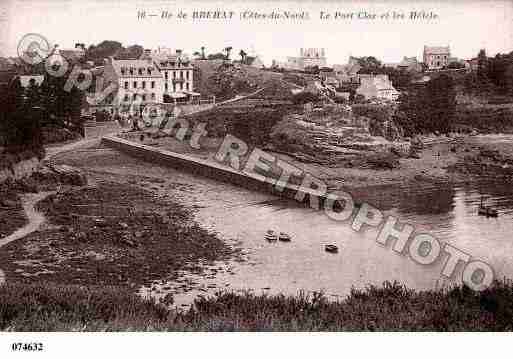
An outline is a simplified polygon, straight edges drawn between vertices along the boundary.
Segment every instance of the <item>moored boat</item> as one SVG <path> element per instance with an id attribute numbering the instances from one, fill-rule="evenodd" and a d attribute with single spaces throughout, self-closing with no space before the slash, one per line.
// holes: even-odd
<path id="1" fill-rule="evenodd" d="M 274 231 L 270 230 L 269 230 L 266 232 L 265 239 L 269 241 L 274 241 L 278 240 L 278 237 Z"/>
<path id="2" fill-rule="evenodd" d="M 338 248 L 337 246 L 332 244 L 327 244 L 329 245 L 325 245 L 325 251 L 332 253 L 336 253 L 338 252 Z"/>
<path id="3" fill-rule="evenodd" d="M 288 234 L 284 232 L 280 232 L 279 236 L 279 240 L 285 242 L 290 242 L 291 240 L 291 236 Z"/>

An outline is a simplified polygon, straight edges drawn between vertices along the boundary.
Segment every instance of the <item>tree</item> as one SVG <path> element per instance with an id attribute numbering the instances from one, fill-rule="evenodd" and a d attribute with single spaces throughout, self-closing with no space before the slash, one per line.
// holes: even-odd
<path id="1" fill-rule="evenodd" d="M 241 63 L 245 63 L 246 58 L 247 54 L 242 48 L 239 53 L 239 54 L 241 57 Z"/>
<path id="2" fill-rule="evenodd" d="M 488 76 L 489 66 L 489 62 L 485 50 L 481 49 L 478 54 L 477 60 L 478 64 L 477 69 L 477 84 L 479 88 L 480 92 L 486 93 L 492 90 L 492 84 Z"/>
<path id="3" fill-rule="evenodd" d="M 504 73 L 503 79 L 504 81 L 504 87 L 505 93 L 511 96 L 513 96 L 513 64 L 512 62 L 507 68 Z"/>
<path id="4" fill-rule="evenodd" d="M 27 89 L 22 87 L 19 78 L 16 78 L 6 90 L 2 97 L 2 106 L 0 106 L 0 127 L 5 134 L 5 144 L 8 152 L 20 152 L 28 149 L 40 154 L 42 153 L 41 126 L 41 95 L 39 87 L 34 83 L 30 84 Z"/>
<path id="5" fill-rule="evenodd" d="M 113 57 L 117 55 L 123 48 L 122 44 L 116 41 L 106 40 L 99 44 L 95 46 L 96 45 L 92 45 L 86 50 L 85 59 L 88 61 L 93 61 L 95 64 L 100 65 L 102 64 L 105 58 Z"/>
<path id="6" fill-rule="evenodd" d="M 399 97 L 399 108 L 394 117 L 394 121 L 403 128 L 408 135 L 412 135 L 420 133 L 432 133 L 438 131 L 444 133 L 449 132 L 454 118 L 456 105 L 454 84 L 452 78 L 446 75 L 441 75 L 429 81 L 426 85 L 410 89 Z"/>
<path id="7" fill-rule="evenodd" d="M 449 132 L 455 114 L 456 104 L 454 84 L 452 77 L 446 75 L 442 75 L 428 82 L 427 86 L 428 106 L 428 115 L 432 120 L 427 122 L 430 123 L 432 131 L 439 131 L 443 133 Z"/>
<path id="8" fill-rule="evenodd" d="M 361 67 L 361 68 L 358 72 L 358 73 L 365 74 L 369 74 L 373 73 L 376 74 L 383 73 L 382 65 L 380 61 L 373 56 L 363 56 L 365 57 L 361 57 L 357 58 L 358 63 Z"/>
<path id="9" fill-rule="evenodd" d="M 114 56 L 118 59 L 139 59 L 144 52 L 144 48 L 142 46 L 138 45 L 133 45 L 126 48 L 121 48 Z"/>

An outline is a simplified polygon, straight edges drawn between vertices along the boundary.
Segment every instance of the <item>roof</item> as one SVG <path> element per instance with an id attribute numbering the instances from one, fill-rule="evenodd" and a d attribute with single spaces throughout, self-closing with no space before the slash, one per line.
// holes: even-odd
<path id="1" fill-rule="evenodd" d="M 149 77 L 158 78 L 163 77 L 161 73 L 155 65 L 147 60 L 142 60 L 139 59 L 135 60 L 112 60 L 111 63 L 117 76 L 120 77 L 130 78 L 135 77 Z M 132 68 L 132 73 L 129 72 Z"/>
<path id="2" fill-rule="evenodd" d="M 149 54 L 143 53 L 140 58 L 142 60 L 146 60 L 150 59 L 158 66 L 162 68 L 175 68 L 177 63 L 180 62 L 187 65 L 191 62 L 189 56 L 183 53 L 178 54 L 176 53 L 167 53 L 153 53 Z M 174 63 L 176 65 L 171 65 Z"/>
<path id="3" fill-rule="evenodd" d="M 436 46 L 432 47 L 428 46 L 424 46 L 424 53 L 437 54 L 446 54 L 450 53 L 450 48 L 449 46 L 443 47 L 445 46 Z"/>

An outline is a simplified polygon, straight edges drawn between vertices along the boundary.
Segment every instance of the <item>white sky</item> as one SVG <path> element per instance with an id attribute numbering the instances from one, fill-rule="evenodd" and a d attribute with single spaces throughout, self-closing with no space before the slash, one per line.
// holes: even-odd
<path id="1" fill-rule="evenodd" d="M 423 45 L 451 46 L 452 55 L 462 58 L 474 57 L 481 48 L 486 48 L 488 55 L 513 51 L 513 1 L 462 1 L 454 0 L 449 3 L 422 1 L 418 2 L 398 1 L 324 1 L 315 3 L 308 1 L 285 2 L 253 1 L 187 1 L 82 0 L 0 0 L 0 56 L 15 56 L 17 44 L 24 34 L 31 32 L 42 34 L 52 43 L 56 43 L 62 48 L 73 47 L 75 42 L 84 42 L 87 46 L 105 40 L 116 40 L 126 45 L 139 44 L 147 48 L 162 46 L 183 49 L 190 54 L 204 45 L 208 53 L 217 52 L 227 46 L 234 47 L 233 54 L 237 54 L 242 47 L 248 50 L 252 47 L 261 55 L 267 65 L 274 59 L 284 60 L 286 56 L 297 56 L 301 47 L 325 47 L 329 64 L 346 62 L 349 54 L 354 56 L 373 55 L 385 62 L 398 62 L 405 56 L 417 56 L 421 61 Z M 230 21 L 222 20 L 197 21 L 155 18 L 143 21 L 137 20 L 137 10 L 160 14 L 162 10 L 176 12 L 181 9 L 189 13 L 193 10 L 222 10 L 231 11 L 255 10 L 263 13 L 275 10 L 309 11 L 310 21 L 244 21 L 237 18 Z M 389 11 L 400 11 L 408 13 L 413 10 L 433 11 L 439 15 L 439 19 L 434 21 L 337 20 L 321 21 L 318 16 L 321 10 L 328 11 L 383 13 Z"/>

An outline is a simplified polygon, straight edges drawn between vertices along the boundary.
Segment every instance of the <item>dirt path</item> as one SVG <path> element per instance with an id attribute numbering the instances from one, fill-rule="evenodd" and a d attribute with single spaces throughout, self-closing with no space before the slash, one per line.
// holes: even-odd
<path id="1" fill-rule="evenodd" d="M 13 241 L 20 239 L 37 230 L 40 226 L 45 220 L 45 217 L 41 213 L 36 210 L 35 205 L 40 201 L 45 198 L 54 192 L 40 192 L 36 194 L 26 194 L 20 197 L 23 205 L 24 210 L 28 219 L 28 223 L 24 226 L 20 228 L 10 235 L 6 237 L 0 239 L 0 248 Z M 0 268 L 0 285 L 5 282 L 5 276 L 4 272 Z"/>
<path id="2" fill-rule="evenodd" d="M 0 239 L 0 248 L 5 245 L 11 242 L 22 238 L 37 230 L 45 220 L 44 216 L 34 208 L 36 204 L 54 192 L 41 192 L 36 194 L 25 194 L 21 196 L 23 208 L 28 220 L 27 224 L 8 236 Z M 111 124 L 103 125 L 92 131 L 92 135 L 77 141 L 64 144 L 48 146 L 46 149 L 46 155 L 44 160 L 49 160 L 60 154 L 69 152 L 86 147 L 91 147 L 98 143 L 103 135 L 116 133 L 120 128 Z M 0 268 L 0 285 L 5 282 L 5 274 Z"/>

